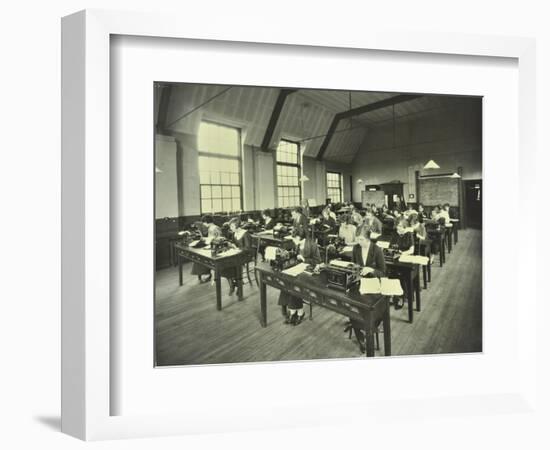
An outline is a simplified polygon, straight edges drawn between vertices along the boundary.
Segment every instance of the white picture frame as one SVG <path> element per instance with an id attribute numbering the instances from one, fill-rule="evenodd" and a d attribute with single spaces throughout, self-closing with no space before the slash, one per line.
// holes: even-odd
<path id="1" fill-rule="evenodd" d="M 270 428 L 289 424 L 286 407 L 279 404 L 275 420 L 265 411 L 258 411 L 256 420 L 248 422 L 226 421 L 214 414 L 186 412 L 170 414 L 111 415 L 111 393 L 119 387 L 112 384 L 110 365 L 117 355 L 111 353 L 110 333 L 113 327 L 109 300 L 113 288 L 110 274 L 111 260 L 111 241 L 110 180 L 117 176 L 110 168 L 110 36 L 115 35 L 293 45 L 348 49 L 365 49 L 389 52 L 403 52 L 509 58 L 517 60 L 519 81 L 518 118 L 519 146 L 521 150 L 518 185 L 512 187 L 514 205 L 535 210 L 533 190 L 529 177 L 535 166 L 535 121 L 535 41 L 527 38 L 480 36 L 432 33 L 421 34 L 379 30 L 331 34 L 311 32 L 307 38 L 290 30 L 282 36 L 275 27 L 259 30 L 219 25 L 215 30 L 204 27 L 201 20 L 191 21 L 182 26 L 179 20 L 170 15 L 88 10 L 65 17 L 62 22 L 62 123 L 62 411 L 62 431 L 85 440 L 155 436 L 202 432 L 259 429 L 268 420 Z M 505 405 L 512 411 L 520 413 L 536 408 L 536 329 L 529 319 L 536 309 L 536 283 L 522 290 L 524 310 L 518 311 L 516 327 L 524 330 L 517 339 L 528 344 L 519 356 L 521 363 L 516 382 L 499 395 L 472 394 L 461 398 L 437 398 L 428 400 L 442 415 L 471 414 L 473 405 L 477 405 L 476 413 L 495 414 Z M 303 417 L 302 425 L 328 422 L 336 417 L 352 418 L 358 411 L 373 416 L 391 408 L 389 403 L 358 404 L 344 401 L 328 413 L 319 414 L 314 404 L 295 410 L 295 417 Z M 403 407 L 412 414 L 422 410 L 426 400 L 412 397 Z M 536 261 L 535 250 L 529 245 L 518 249 L 520 259 Z M 518 276 L 528 276 L 527 268 L 514 266 Z M 390 359 L 382 370 L 391 371 Z M 535 274 L 534 263 L 528 268 Z"/>

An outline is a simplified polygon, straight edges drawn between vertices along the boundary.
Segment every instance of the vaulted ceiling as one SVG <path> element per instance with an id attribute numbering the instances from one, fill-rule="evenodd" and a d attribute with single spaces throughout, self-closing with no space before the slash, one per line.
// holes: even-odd
<path id="1" fill-rule="evenodd" d="M 274 150 L 281 138 L 300 141 L 305 156 L 317 157 L 325 138 L 327 142 L 322 158 L 331 161 L 351 163 L 365 139 L 369 129 L 396 120 L 402 120 L 438 108 L 443 108 L 453 98 L 433 95 L 427 95 L 339 120 L 334 130 L 327 139 L 327 134 L 336 115 L 363 106 L 400 95 L 395 93 L 299 89 L 286 97 L 267 147 Z M 244 144 L 260 148 L 281 90 L 277 88 L 191 84 L 158 84 L 155 99 L 155 118 L 161 122 L 162 129 L 196 135 L 201 121 L 210 120 L 242 128 Z"/>

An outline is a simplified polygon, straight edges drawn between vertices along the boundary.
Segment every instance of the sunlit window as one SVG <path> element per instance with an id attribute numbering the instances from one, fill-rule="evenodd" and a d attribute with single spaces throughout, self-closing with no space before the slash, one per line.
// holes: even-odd
<path id="1" fill-rule="evenodd" d="M 201 209 L 201 213 L 235 212 L 242 210 L 241 155 L 241 138 L 239 129 L 208 122 L 201 122 L 198 135 L 199 165 Z"/>
<path id="2" fill-rule="evenodd" d="M 285 140 L 281 140 L 278 146 L 276 155 L 277 159 L 277 172 L 278 204 L 279 207 L 290 207 L 300 205 L 301 191 L 300 179 L 301 175 L 300 154 L 300 147 L 298 143 Z"/>
<path id="3" fill-rule="evenodd" d="M 330 198 L 332 203 L 342 203 L 342 175 L 337 172 L 331 172 L 327 171 L 326 175 L 327 193 L 327 198 Z"/>

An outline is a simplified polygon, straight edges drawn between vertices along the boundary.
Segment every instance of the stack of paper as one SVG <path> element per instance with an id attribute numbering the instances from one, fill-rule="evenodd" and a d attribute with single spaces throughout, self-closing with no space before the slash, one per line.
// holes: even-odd
<path id="1" fill-rule="evenodd" d="M 353 251 L 353 247 L 354 246 L 348 245 L 343 248 L 343 252 L 351 252 Z"/>
<path id="2" fill-rule="evenodd" d="M 376 243 L 380 248 L 385 249 L 389 248 L 390 243 L 386 241 L 377 241 Z"/>
<path id="3" fill-rule="evenodd" d="M 400 262 L 418 264 L 423 265 L 427 265 L 429 260 L 429 258 L 424 256 L 418 255 L 401 255 L 399 259 Z"/>
<path id="4" fill-rule="evenodd" d="M 402 254 L 399 258 L 399 262 L 408 263 L 414 263 L 414 255 L 404 254 Z"/>
<path id="5" fill-rule="evenodd" d="M 403 296 L 403 291 L 399 279 L 380 278 L 380 284 L 381 288 L 380 291 L 383 295 L 392 296 Z"/>
<path id="6" fill-rule="evenodd" d="M 379 278 L 362 278 L 361 281 L 359 290 L 360 294 L 377 294 L 381 292 L 381 284 Z"/>
<path id="7" fill-rule="evenodd" d="M 282 272 L 282 273 L 295 277 L 299 275 L 305 271 L 308 266 L 309 265 L 305 263 L 301 263 L 297 265 L 283 271 Z"/>
<path id="8" fill-rule="evenodd" d="M 269 261 L 271 260 L 275 260 L 276 259 L 277 251 L 278 250 L 277 247 L 269 246 L 265 248 L 265 259 Z"/>
<path id="9" fill-rule="evenodd" d="M 219 254 L 218 256 L 231 256 L 237 254 L 241 252 L 241 250 L 239 249 L 231 248 L 233 249 L 229 249 Z"/>

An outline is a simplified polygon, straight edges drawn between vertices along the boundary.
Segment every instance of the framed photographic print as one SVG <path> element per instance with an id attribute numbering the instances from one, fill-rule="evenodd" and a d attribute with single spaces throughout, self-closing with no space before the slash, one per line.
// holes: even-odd
<path id="1" fill-rule="evenodd" d="M 222 27 L 208 33 L 198 22 L 185 27 L 168 15 L 87 11 L 63 18 L 63 431 L 86 440 L 279 427 L 389 417 L 398 401 L 403 415 L 422 415 L 427 401 L 442 415 L 492 414 L 506 407 L 521 414 L 535 398 L 535 329 L 528 325 L 536 301 L 535 286 L 521 286 L 523 308 L 518 310 L 520 278 L 530 274 L 518 260 L 534 260 L 530 246 L 501 246 L 506 231 L 482 219 L 507 211 L 512 216 L 533 201 L 527 175 L 533 162 L 534 43 L 528 39 L 371 31 L 334 36 L 266 33 L 262 35 Z M 515 276 L 501 284 L 503 261 Z"/>

